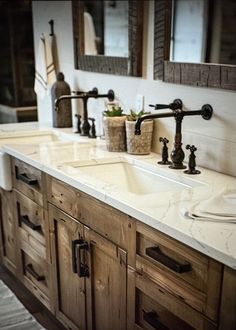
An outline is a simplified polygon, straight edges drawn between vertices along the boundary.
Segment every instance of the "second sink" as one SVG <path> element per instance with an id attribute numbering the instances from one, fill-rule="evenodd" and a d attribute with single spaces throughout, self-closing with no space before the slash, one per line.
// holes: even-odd
<path id="1" fill-rule="evenodd" d="M 86 175 L 90 182 L 94 179 L 104 185 L 105 184 L 114 186 L 124 191 L 140 195 L 152 194 L 170 191 L 176 191 L 201 185 L 201 183 L 187 178 L 176 178 L 173 174 L 169 177 L 162 173 L 159 168 L 154 168 L 153 170 L 147 169 L 137 164 L 128 161 L 124 159 L 122 160 L 108 160 L 86 161 L 79 161 L 68 164 L 61 169 L 71 175 L 81 178 L 81 175 Z"/>

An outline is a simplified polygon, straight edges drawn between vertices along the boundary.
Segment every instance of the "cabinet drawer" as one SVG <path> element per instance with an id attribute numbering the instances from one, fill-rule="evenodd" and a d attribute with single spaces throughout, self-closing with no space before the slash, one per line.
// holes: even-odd
<path id="1" fill-rule="evenodd" d="M 142 224 L 137 224 L 137 234 L 136 269 L 146 274 L 149 278 L 172 294 L 188 304 L 200 312 L 205 314 L 212 320 L 217 321 L 220 296 L 222 273 L 222 265 L 210 258 L 184 245 L 149 227 Z"/>
<path id="2" fill-rule="evenodd" d="M 43 206 L 43 185 L 42 172 L 39 170 L 17 159 L 13 159 L 13 183 L 15 188 L 31 199 L 37 203 L 41 206 Z"/>
<path id="3" fill-rule="evenodd" d="M 49 292 L 49 283 L 48 266 L 47 262 L 36 254 L 29 250 L 28 249 L 26 253 L 24 250 L 21 250 L 22 260 L 22 264 L 24 277 L 25 277 L 30 281 L 34 283 L 42 292 L 48 296 Z"/>
<path id="4" fill-rule="evenodd" d="M 102 202 L 101 202 L 90 196 L 71 187 L 55 178 L 49 177 L 47 181 L 48 183 L 48 200 L 53 204 L 81 222 L 91 228 L 104 237 L 110 240 L 119 246 L 128 251 L 128 263 L 134 266 L 135 262 L 135 256 L 136 224 L 134 219 Z"/>
<path id="5" fill-rule="evenodd" d="M 45 241 L 46 241 L 45 237 L 47 230 L 47 223 L 45 220 L 44 212 L 43 208 L 24 195 L 19 193 L 15 190 L 15 198 L 17 213 L 18 223 L 18 227 L 19 227 L 26 231 L 35 238 L 41 243 L 45 245 Z"/>
<path id="6" fill-rule="evenodd" d="M 135 282 L 135 324 L 142 329 L 185 330 L 191 330 L 195 329 L 200 330 L 216 330 L 217 328 L 216 324 L 207 319 L 201 314 L 180 300 L 174 297 L 166 290 L 149 280 L 145 275 L 134 272 L 130 279 Z"/>

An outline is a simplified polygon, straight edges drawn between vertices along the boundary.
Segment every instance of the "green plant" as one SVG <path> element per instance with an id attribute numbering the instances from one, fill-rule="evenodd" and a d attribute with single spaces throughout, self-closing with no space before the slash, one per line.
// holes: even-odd
<path id="1" fill-rule="evenodd" d="M 150 114 L 150 112 L 146 112 L 143 110 L 137 113 L 135 112 L 134 112 L 131 108 L 130 113 L 131 114 L 127 115 L 127 120 L 130 121 L 135 121 L 143 115 L 146 114 Z"/>
<path id="2" fill-rule="evenodd" d="M 117 107 L 113 106 L 112 109 L 113 110 L 105 110 L 103 113 L 104 116 L 107 117 L 117 117 L 124 116 L 124 114 L 122 114 L 123 110 L 121 107 Z"/>

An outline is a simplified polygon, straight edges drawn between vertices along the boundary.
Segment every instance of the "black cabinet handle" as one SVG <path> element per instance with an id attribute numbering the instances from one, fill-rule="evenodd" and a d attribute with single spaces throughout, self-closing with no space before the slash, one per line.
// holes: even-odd
<path id="1" fill-rule="evenodd" d="M 31 222 L 28 216 L 29 215 L 22 215 L 24 216 L 20 216 L 20 221 L 33 230 L 37 231 L 41 230 L 41 225 L 39 224 L 35 224 Z"/>
<path id="2" fill-rule="evenodd" d="M 35 271 L 33 268 L 32 264 L 28 264 L 27 266 L 26 264 L 25 270 L 33 276 L 36 280 L 40 282 L 40 281 L 44 281 L 45 280 L 45 276 L 41 275 L 40 275 L 36 272 Z"/>
<path id="3" fill-rule="evenodd" d="M 72 264 L 73 272 L 78 274 L 79 277 L 89 277 L 89 270 L 88 266 L 87 266 L 84 261 L 85 257 L 84 251 L 88 250 L 88 243 L 82 239 L 80 239 L 72 241 Z"/>
<path id="4" fill-rule="evenodd" d="M 15 173 L 16 179 L 20 180 L 27 184 L 32 186 L 34 185 L 38 185 L 38 180 L 36 179 L 29 178 L 26 173 L 19 173 L 19 170 L 17 166 L 15 166 Z"/>
<path id="5" fill-rule="evenodd" d="M 164 254 L 159 247 L 160 246 L 155 246 L 157 247 L 152 247 L 146 248 L 146 254 L 150 257 L 159 262 L 170 269 L 177 273 L 184 273 L 189 272 L 193 269 L 192 268 L 190 263 L 181 264 L 170 257 Z"/>
<path id="6" fill-rule="evenodd" d="M 147 312 L 143 311 L 143 319 L 150 325 L 155 329 L 162 330 L 168 330 L 168 328 L 159 321 L 158 315 L 155 311 Z"/>
<path id="7" fill-rule="evenodd" d="M 78 238 L 77 240 L 73 240 L 72 243 L 72 267 L 73 273 L 77 273 L 77 263 L 76 256 L 77 258 L 76 253 L 76 249 L 77 243 L 78 245 L 80 241 Z"/>

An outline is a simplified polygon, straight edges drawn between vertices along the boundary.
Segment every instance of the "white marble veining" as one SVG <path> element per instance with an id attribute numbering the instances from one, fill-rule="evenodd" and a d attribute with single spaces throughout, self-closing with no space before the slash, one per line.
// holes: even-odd
<path id="1" fill-rule="evenodd" d="M 205 254 L 231 267 L 236 269 L 236 224 L 197 221 L 186 218 L 181 215 L 181 209 L 189 207 L 199 201 L 208 199 L 225 188 L 236 189 L 236 178 L 216 172 L 201 168 L 201 175 L 188 176 L 180 170 L 172 170 L 165 166 L 157 165 L 157 161 L 161 155 L 153 154 L 146 156 L 135 156 L 124 153 L 111 153 L 107 151 L 104 141 L 97 139 L 93 140 L 70 133 L 71 129 L 54 129 L 54 134 L 69 134 L 67 140 L 30 144 L 30 137 L 25 144 L 6 144 L 2 146 L 2 150 L 63 181 L 124 212 Z M 140 194 L 135 193 L 116 185 L 103 181 L 91 175 L 84 173 L 77 164 L 98 163 L 104 162 L 104 158 L 108 163 L 113 159 L 125 160 L 132 164 L 140 166 L 148 171 L 155 171 L 177 182 L 188 182 L 189 184 L 180 189 Z M 0 142 L 7 129 L 2 132 L 0 129 Z M 35 127 L 35 133 L 43 129 Z M 68 138 L 72 136 L 73 141 Z"/>

